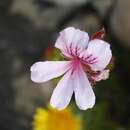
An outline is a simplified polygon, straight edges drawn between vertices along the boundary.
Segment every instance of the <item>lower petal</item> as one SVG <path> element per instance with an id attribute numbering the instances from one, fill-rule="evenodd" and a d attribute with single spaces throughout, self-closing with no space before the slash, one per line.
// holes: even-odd
<path id="1" fill-rule="evenodd" d="M 58 77 L 62 75 L 67 71 L 70 69 L 71 65 L 70 61 L 47 61 L 43 62 L 38 62 L 32 65 L 31 70 L 31 80 L 35 82 L 39 82 L 39 83 L 47 81 L 54 78 Z"/>
<path id="2" fill-rule="evenodd" d="M 78 71 L 75 72 L 75 78 L 74 87 L 74 91 L 75 95 L 76 103 L 81 110 L 85 110 L 89 108 L 92 108 L 94 106 L 95 102 L 95 95 L 89 82 L 88 78 L 87 78 L 85 73 L 81 67 L 80 67 Z"/>
<path id="3" fill-rule="evenodd" d="M 55 88 L 51 98 L 50 104 L 53 105 L 51 106 L 60 110 L 64 109 L 69 103 L 71 99 L 73 92 L 73 87 L 72 89 L 73 83 L 73 81 L 71 77 L 71 71 L 68 71 L 63 77 L 58 84 L 56 88 Z"/>

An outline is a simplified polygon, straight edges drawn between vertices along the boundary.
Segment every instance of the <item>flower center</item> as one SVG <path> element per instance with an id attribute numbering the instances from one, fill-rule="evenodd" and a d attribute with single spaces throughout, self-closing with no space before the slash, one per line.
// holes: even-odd
<path id="1" fill-rule="evenodd" d="M 72 61 L 72 73 L 71 73 L 72 75 L 75 71 L 79 71 L 81 63 L 79 58 L 74 58 Z"/>
<path id="2" fill-rule="evenodd" d="M 78 69 L 80 65 L 80 59 L 79 58 L 75 58 L 75 60 L 74 58 L 72 64 L 74 69 Z"/>
<path id="3" fill-rule="evenodd" d="M 92 57 L 92 55 L 90 55 L 87 57 L 81 57 L 81 59 L 78 55 L 74 54 L 76 55 L 73 55 L 73 58 L 69 58 L 64 56 L 64 58 L 65 58 L 72 61 L 72 70 L 71 74 L 72 76 L 75 72 L 76 70 L 76 72 L 80 71 L 80 67 L 82 67 L 85 73 L 86 73 L 89 80 L 92 85 L 94 85 L 96 81 L 95 81 L 94 77 L 98 76 L 101 72 L 99 71 L 93 71 L 90 66 L 90 64 L 93 64 L 97 62 L 97 58 Z"/>
<path id="4" fill-rule="evenodd" d="M 83 59 L 81 59 L 77 57 L 78 58 L 74 58 L 72 62 L 72 74 L 71 72 L 72 76 L 75 71 L 77 72 L 81 70 L 80 69 L 81 65 L 83 69 L 85 73 L 86 73 L 89 80 L 92 85 L 95 84 L 96 81 L 95 81 L 93 77 L 98 76 L 100 73 L 100 71 L 93 71 L 89 65 L 84 63 L 82 60 Z"/>

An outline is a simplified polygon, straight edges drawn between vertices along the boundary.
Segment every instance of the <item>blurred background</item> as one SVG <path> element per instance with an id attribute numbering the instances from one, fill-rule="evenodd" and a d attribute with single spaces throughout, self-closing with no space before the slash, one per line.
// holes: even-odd
<path id="1" fill-rule="evenodd" d="M 54 81 L 47 82 L 43 84 L 35 84 L 30 79 L 30 67 L 34 62 L 47 59 L 49 55 L 56 60 L 57 54 L 51 51 L 47 48 L 53 47 L 59 31 L 69 26 L 73 26 L 83 30 L 87 31 L 90 35 L 104 27 L 107 31 L 105 40 L 110 42 L 113 53 L 113 69 L 108 80 L 100 82 L 93 87 L 97 98 L 96 106 L 93 109 L 85 111 L 78 111 L 74 104 L 74 112 L 82 117 L 83 130 L 130 130 L 130 56 L 130 0 L 0 0 L 0 130 L 31 130 L 32 128 L 33 117 L 37 108 L 41 106 L 45 108 L 48 103 L 52 92 L 56 84 Z"/>

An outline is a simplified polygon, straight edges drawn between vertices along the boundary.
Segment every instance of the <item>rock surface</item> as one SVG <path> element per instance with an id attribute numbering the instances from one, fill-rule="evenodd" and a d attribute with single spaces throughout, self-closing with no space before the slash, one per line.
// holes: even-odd
<path id="1" fill-rule="evenodd" d="M 122 46 L 124 46 L 130 49 L 130 12 L 129 14 L 130 10 L 130 1 L 128 0 L 123 0 L 125 1 L 119 0 L 117 0 L 115 6 L 115 8 L 113 9 L 110 21 L 110 25 L 113 33 L 120 42 Z"/>

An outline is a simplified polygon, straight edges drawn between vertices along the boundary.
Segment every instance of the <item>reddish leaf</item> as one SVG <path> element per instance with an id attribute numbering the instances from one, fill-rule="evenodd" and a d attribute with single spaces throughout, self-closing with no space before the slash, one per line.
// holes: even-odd
<path id="1" fill-rule="evenodd" d="M 105 29 L 103 27 L 101 30 L 95 33 L 91 36 L 91 40 L 96 39 L 103 39 L 104 38 L 106 33 L 105 34 Z"/>

